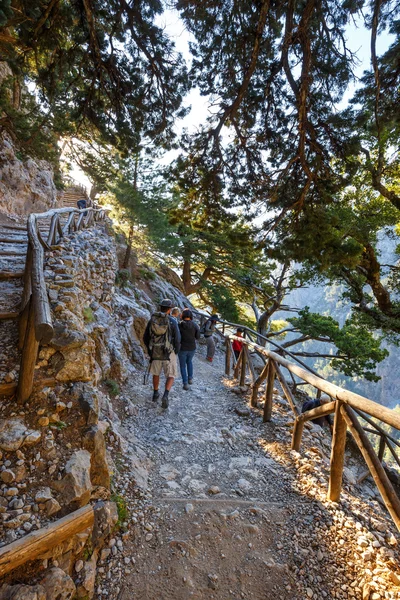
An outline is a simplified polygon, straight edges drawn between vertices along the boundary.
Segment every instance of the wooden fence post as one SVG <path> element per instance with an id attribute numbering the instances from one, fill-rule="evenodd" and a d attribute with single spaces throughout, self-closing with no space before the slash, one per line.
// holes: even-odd
<path id="1" fill-rule="evenodd" d="M 266 388 L 265 393 L 265 401 L 263 415 L 263 422 L 267 422 L 271 421 L 272 409 L 272 401 L 273 391 L 275 379 L 275 371 L 273 359 L 269 359 L 269 363 Z"/>
<path id="2" fill-rule="evenodd" d="M 234 368 L 234 378 L 237 379 L 238 379 L 240 366 L 242 361 L 243 353 L 244 355 L 243 349 L 242 349 L 236 362 L 236 364 Z"/>
<path id="3" fill-rule="evenodd" d="M 20 368 L 17 395 L 17 401 L 22 403 L 28 399 L 32 391 L 33 387 L 34 374 L 39 345 L 39 343 L 36 339 L 35 330 L 35 314 L 32 296 L 29 305 L 29 312 L 28 316 L 24 342 L 22 351 Z"/>
<path id="4" fill-rule="evenodd" d="M 231 355 L 232 353 L 230 340 L 228 336 L 226 336 L 225 339 L 226 354 L 225 357 L 225 375 L 229 377 L 230 376 L 231 364 Z"/>
<path id="5" fill-rule="evenodd" d="M 386 440 L 384 436 L 382 435 L 381 434 L 380 439 L 378 453 L 378 457 L 380 461 L 381 463 L 382 461 L 384 456 L 386 444 Z"/>
<path id="6" fill-rule="evenodd" d="M 241 353 L 242 357 L 241 364 L 240 380 L 239 385 L 244 387 L 245 383 L 246 370 L 247 360 L 247 356 L 244 344 Z"/>
<path id="7" fill-rule="evenodd" d="M 328 493 L 328 499 L 333 502 L 339 502 L 342 482 L 345 452 L 346 437 L 347 427 L 346 422 L 341 412 L 342 403 L 337 400 L 336 402 L 331 452 L 330 465 L 330 475 Z"/>
<path id="8" fill-rule="evenodd" d="M 267 361 L 262 371 L 258 377 L 254 382 L 252 386 L 251 405 L 252 407 L 256 407 L 257 405 L 258 392 L 259 388 L 263 381 L 267 378 L 268 374 L 269 366 Z"/>
<path id="9" fill-rule="evenodd" d="M 363 430 L 352 408 L 348 406 L 341 406 L 341 412 L 364 458 L 387 508 L 397 528 L 400 532 L 400 500 L 393 488 L 384 469 L 381 464 L 376 453 L 373 448 L 372 444 Z"/>
<path id="10" fill-rule="evenodd" d="M 292 440 L 291 449 L 296 451 L 299 452 L 300 450 L 301 443 L 302 437 L 305 421 L 300 419 L 296 418 L 294 423 L 294 427 L 292 436 Z"/>

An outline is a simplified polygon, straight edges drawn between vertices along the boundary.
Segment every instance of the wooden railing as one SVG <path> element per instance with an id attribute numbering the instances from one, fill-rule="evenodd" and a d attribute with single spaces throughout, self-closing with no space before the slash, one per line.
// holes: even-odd
<path id="1" fill-rule="evenodd" d="M 400 444 L 371 419 L 375 418 L 400 431 L 400 415 L 392 410 L 355 393 L 348 391 L 321 378 L 310 369 L 290 361 L 277 353 L 269 350 L 249 339 L 229 334 L 225 336 L 226 350 L 225 374 L 229 376 L 234 363 L 234 375 L 242 386 L 245 382 L 246 369 L 251 379 L 251 405 L 256 406 L 260 386 L 265 381 L 265 399 L 262 418 L 266 422 L 271 420 L 275 379 L 279 381 L 295 417 L 292 441 L 292 449 L 299 451 L 305 422 L 334 413 L 333 433 L 332 437 L 328 499 L 335 502 L 339 501 L 342 484 L 347 429 L 349 430 L 362 455 L 390 514 L 400 532 L 400 500 L 393 487 L 381 462 L 386 444 L 399 465 L 400 463 L 394 448 Z M 282 372 L 282 368 L 286 369 L 292 377 L 296 377 L 317 390 L 319 395 L 325 392 L 332 401 L 306 412 L 300 414 L 293 393 Z M 251 349 L 264 359 L 264 367 L 257 378 L 249 349 Z M 380 435 L 381 443 L 377 454 L 367 434 L 372 432 Z M 244 344 L 237 361 L 234 360 L 232 342 L 236 339 Z M 359 417 L 363 419 L 369 424 L 370 428 L 362 427 Z"/>
<path id="2" fill-rule="evenodd" d="M 98 208 L 88 208 L 81 210 L 73 208 L 54 209 L 44 213 L 29 215 L 27 223 L 28 244 L 24 275 L 24 290 L 20 309 L 19 332 L 19 344 L 22 351 L 18 385 L 17 390 L 17 400 L 22 403 L 29 398 L 33 388 L 34 370 L 40 343 L 47 343 L 52 339 L 54 332 L 44 273 L 44 252 L 51 249 L 64 236 L 81 229 L 90 227 L 95 222 L 104 220 L 106 213 L 106 209 Z M 49 228 L 46 238 L 43 237 L 40 224 L 48 223 Z"/>

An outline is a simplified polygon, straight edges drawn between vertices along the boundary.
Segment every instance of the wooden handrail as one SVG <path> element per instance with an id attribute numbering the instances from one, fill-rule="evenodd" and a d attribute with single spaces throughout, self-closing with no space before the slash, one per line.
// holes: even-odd
<path id="1" fill-rule="evenodd" d="M 263 415 L 264 422 L 271 420 L 274 381 L 276 376 L 281 383 L 282 388 L 295 416 L 291 449 L 299 451 L 305 422 L 335 413 L 333 431 L 328 499 L 336 502 L 340 500 L 345 454 L 346 432 L 349 430 L 367 464 L 370 473 L 373 477 L 385 504 L 395 524 L 400 532 L 400 501 L 381 463 L 387 446 L 399 466 L 400 461 L 395 452 L 392 442 L 393 438 L 369 418 L 374 417 L 400 431 L 400 416 L 394 411 L 327 381 L 246 338 L 227 334 L 226 339 L 227 357 L 231 357 L 231 342 L 236 340 L 242 343 L 242 349 L 234 370 L 234 376 L 240 380 L 240 385 L 245 384 L 246 365 L 250 373 L 250 363 L 251 359 L 248 347 L 255 349 L 257 353 L 266 359 L 265 366 L 258 378 L 252 377 L 251 407 L 257 406 L 258 390 L 262 382 L 266 379 L 265 399 Z M 308 384 L 329 395 L 332 401 L 311 410 L 299 414 L 292 395 L 280 369 L 279 364 Z M 380 435 L 379 450 L 377 454 L 358 419 L 357 414 L 376 429 L 370 432 Z M 230 365 L 227 358 L 225 366 L 226 375 L 230 374 Z"/>
<path id="2" fill-rule="evenodd" d="M 38 351 L 39 343 L 48 343 L 53 338 L 54 332 L 49 301 L 44 274 L 44 251 L 50 249 L 65 235 L 73 231 L 88 227 L 95 221 L 103 221 L 108 209 L 88 207 L 83 209 L 71 207 L 52 209 L 43 213 L 33 213 L 29 215 L 27 222 L 28 243 L 24 279 L 24 289 L 20 311 L 20 346 L 22 350 L 20 373 L 17 395 L 18 401 L 23 402 L 29 398 L 33 387 L 34 368 Z M 47 240 L 43 238 L 39 228 L 39 222 L 50 218 L 50 225 Z M 62 227 L 60 219 L 63 215 L 67 217 L 66 225 Z"/>

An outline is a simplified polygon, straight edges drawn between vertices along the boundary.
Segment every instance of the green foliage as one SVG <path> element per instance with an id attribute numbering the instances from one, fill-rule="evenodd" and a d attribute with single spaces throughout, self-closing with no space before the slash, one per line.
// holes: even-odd
<path id="1" fill-rule="evenodd" d="M 91 307 L 85 307 L 82 312 L 85 322 L 92 323 L 95 319 L 93 311 Z"/>
<path id="2" fill-rule="evenodd" d="M 156 273 L 144 267 L 139 267 L 138 270 L 140 277 L 145 280 L 155 280 L 156 278 Z"/>
<path id="3" fill-rule="evenodd" d="M 218 312 L 222 317 L 225 320 L 236 323 L 240 321 L 239 311 L 235 299 L 228 288 L 222 285 L 214 284 L 206 284 L 206 288 L 208 292 L 207 297 L 209 300 L 214 312 Z"/>
<path id="4" fill-rule="evenodd" d="M 109 395 L 113 397 L 118 396 L 120 392 L 120 388 L 118 384 L 115 380 L 112 379 L 108 379 L 104 381 L 104 383 L 107 388 Z"/>
<path id="5" fill-rule="evenodd" d="M 117 506 L 118 520 L 115 527 L 116 530 L 119 530 L 126 521 L 129 515 L 129 514 L 125 498 L 116 492 L 115 492 L 111 494 L 111 501 L 115 502 Z"/>
<path id="6" fill-rule="evenodd" d="M 131 275 L 129 270 L 127 269 L 119 269 L 117 273 L 115 279 L 115 284 L 121 288 L 125 288 L 131 280 Z"/>
<path id="7" fill-rule="evenodd" d="M 299 312 L 299 316 L 287 319 L 302 333 L 311 338 L 329 342 L 336 346 L 335 354 L 332 353 L 331 366 L 348 376 L 362 376 L 371 381 L 378 381 L 379 379 L 372 370 L 376 367 L 377 363 L 382 361 L 388 354 L 387 350 L 380 348 L 381 338 L 374 337 L 372 333 L 349 318 L 340 329 L 338 322 L 329 316 L 325 316 L 310 312 L 308 306 Z"/>
<path id="8" fill-rule="evenodd" d="M 128 3 L 121 0 L 110 2 L 78 3 L 68 0 L 50 3 L 46 0 L 33 0 L 15 5 L 6 0 L 6 5 L 0 11 L 0 21 L 5 29 L 1 39 L 1 55 L 7 62 L 18 81 L 29 83 L 43 108 L 41 130 L 50 129 L 57 136 L 76 137 L 91 143 L 95 140 L 104 145 L 110 145 L 126 153 L 138 147 L 141 135 L 159 147 L 169 147 L 174 137 L 173 127 L 175 116 L 183 116 L 186 111 L 181 108 L 182 96 L 188 87 L 185 64 L 164 31 L 154 23 L 164 9 L 158 0 L 152 0 L 142 3 Z M 37 130 L 35 124 L 26 130 L 30 140 Z M 27 121 L 29 115 L 24 113 L 20 116 Z"/>

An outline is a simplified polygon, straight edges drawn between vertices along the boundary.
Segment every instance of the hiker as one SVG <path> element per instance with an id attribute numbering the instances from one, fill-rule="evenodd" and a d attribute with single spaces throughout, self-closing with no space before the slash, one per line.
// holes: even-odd
<path id="1" fill-rule="evenodd" d="M 205 323 L 203 327 L 204 335 L 206 340 L 207 348 L 207 353 L 206 360 L 212 363 L 215 352 L 215 342 L 213 334 L 214 334 L 216 327 L 216 323 L 218 320 L 218 315 L 213 314 Z"/>
<path id="2" fill-rule="evenodd" d="M 200 328 L 193 320 L 193 312 L 189 309 L 184 309 L 181 316 L 182 320 L 179 324 L 179 328 L 181 336 L 181 347 L 178 355 L 184 390 L 190 390 L 189 385 L 193 383 L 193 359 L 196 349 L 196 342 L 200 337 Z"/>
<path id="3" fill-rule="evenodd" d="M 77 200 L 77 205 L 80 210 L 88 208 L 87 207 L 87 202 L 85 198 L 84 198 Z M 87 215 L 87 211 L 85 211 L 84 214 L 85 217 Z"/>
<path id="4" fill-rule="evenodd" d="M 232 347 L 236 361 L 238 360 L 241 351 L 244 343 L 237 340 L 232 341 Z M 238 327 L 235 334 L 236 337 L 243 337 L 244 329 L 240 327 Z"/>
<path id="5" fill-rule="evenodd" d="M 181 311 L 180 310 L 178 307 L 174 307 L 171 311 L 170 315 L 171 315 L 172 319 L 173 317 L 178 324 L 179 322 L 179 316 Z"/>
<path id="6" fill-rule="evenodd" d="M 172 387 L 177 374 L 177 355 L 180 349 L 180 342 L 181 338 L 179 329 L 176 320 L 170 316 L 172 305 L 171 299 L 163 299 L 160 304 L 160 310 L 152 315 L 147 325 L 144 333 L 143 340 L 148 352 L 150 359 L 150 368 L 149 372 L 153 375 L 153 395 L 152 399 L 155 403 L 159 398 L 159 385 L 161 372 L 163 371 L 166 379 L 165 386 L 165 390 L 162 399 L 162 408 L 167 408 L 169 404 L 169 393 Z"/>
<path id="7" fill-rule="evenodd" d="M 301 412 L 303 413 L 318 407 L 324 404 L 326 404 L 332 401 L 328 395 L 323 394 L 320 398 L 312 399 L 307 400 L 303 403 Z M 322 427 L 327 425 L 331 426 L 331 420 L 329 415 L 321 417 L 312 420 L 312 422 Z"/>

